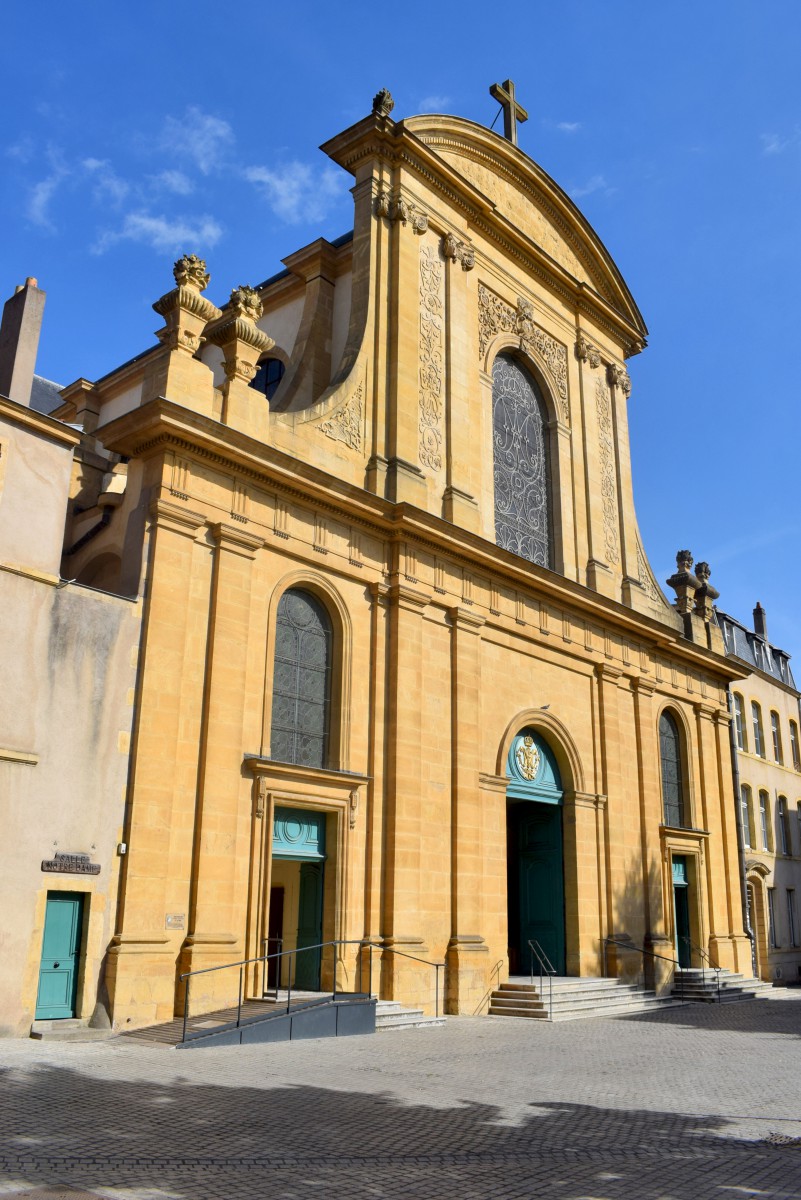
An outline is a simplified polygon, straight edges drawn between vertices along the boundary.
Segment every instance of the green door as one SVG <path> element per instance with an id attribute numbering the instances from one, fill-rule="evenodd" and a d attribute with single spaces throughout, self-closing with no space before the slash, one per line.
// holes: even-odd
<path id="1" fill-rule="evenodd" d="M 322 940 L 323 893 L 323 862 L 303 862 L 300 866 L 297 947 L 299 951 L 304 947 L 318 947 Z M 321 949 L 306 949 L 296 955 L 295 987 L 305 990 L 320 990 Z"/>
<path id="2" fill-rule="evenodd" d="M 692 959 L 690 939 L 691 935 L 690 924 L 689 884 L 687 873 L 686 860 L 685 856 L 675 856 L 672 861 L 676 944 L 677 958 L 681 968 L 690 968 Z"/>
<path id="3" fill-rule="evenodd" d="M 525 803 L 519 805 L 518 844 L 520 922 L 520 962 L 523 970 L 527 971 L 532 960 L 529 940 L 538 942 L 557 974 L 565 975 L 565 939 L 562 832 L 562 808 L 553 804 Z M 532 965 L 535 973 L 540 969 L 535 956 Z"/>
<path id="4" fill-rule="evenodd" d="M 73 1018 L 76 1014 L 76 1000 L 84 898 L 82 893 L 50 892 L 47 901 L 37 1004 L 35 1014 L 36 1019 Z"/>

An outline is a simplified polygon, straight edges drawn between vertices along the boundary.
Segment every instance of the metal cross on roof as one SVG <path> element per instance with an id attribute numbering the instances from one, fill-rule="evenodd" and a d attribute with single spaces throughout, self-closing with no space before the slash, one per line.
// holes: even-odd
<path id="1" fill-rule="evenodd" d="M 508 79 L 502 84 L 494 83 L 489 89 L 491 96 L 499 102 L 503 109 L 504 115 L 504 136 L 511 141 L 514 145 L 518 145 L 517 130 L 517 122 L 525 122 L 528 118 L 528 112 L 516 102 L 514 83 Z"/>

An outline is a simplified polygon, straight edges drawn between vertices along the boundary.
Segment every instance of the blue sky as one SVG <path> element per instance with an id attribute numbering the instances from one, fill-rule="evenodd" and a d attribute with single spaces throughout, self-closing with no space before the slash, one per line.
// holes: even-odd
<path id="1" fill-rule="evenodd" d="M 389 6 L 373 3 L 224 6 L 204 0 L 104 5 L 78 0 L 72 4 L 16 5 L 5 14 L 1 60 L 5 109 L 0 141 L 0 218 L 6 234 L 0 255 L 0 292 L 4 298 L 29 274 L 49 293 L 38 371 L 64 384 L 80 376 L 96 378 L 154 342 L 152 302 L 171 286 L 171 261 L 183 249 L 201 253 L 213 273 L 208 296 L 220 303 L 238 283 L 255 283 L 281 269 L 281 258 L 318 236 L 336 237 L 351 226 L 350 178 L 316 150 L 320 143 L 363 116 L 380 86 L 393 91 L 396 117 L 444 110 L 490 126 L 498 110 L 487 87 L 510 76 L 531 119 L 520 129 L 520 145 L 574 197 L 615 258 L 651 329 L 648 349 L 628 365 L 633 381 L 630 416 L 636 504 L 647 551 L 660 581 L 672 572 L 675 550 L 686 547 L 710 563 L 723 608 L 748 623 L 757 598 L 766 606 L 771 640 L 801 657 L 798 471 L 801 275 L 801 7 L 796 0 L 645 4 L 619 0 L 490 5 L 473 2 Z"/>

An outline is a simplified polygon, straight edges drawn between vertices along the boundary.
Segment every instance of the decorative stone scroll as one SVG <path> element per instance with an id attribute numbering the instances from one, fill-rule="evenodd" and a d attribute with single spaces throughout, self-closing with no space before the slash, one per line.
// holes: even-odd
<path id="1" fill-rule="evenodd" d="M 472 270 L 475 264 L 475 251 L 473 246 L 466 242 L 458 240 L 452 233 L 447 233 L 442 239 L 442 252 L 445 259 L 460 263 L 464 271 Z"/>
<path id="2" fill-rule="evenodd" d="M 320 431 L 333 440 L 342 442 L 354 450 L 361 450 L 362 441 L 364 383 L 360 383 L 350 397 L 334 413 L 317 427 Z"/>
<path id="3" fill-rule="evenodd" d="M 193 356 L 202 344 L 202 332 L 206 324 L 220 316 L 220 310 L 200 293 L 208 286 L 210 278 L 205 261 L 194 255 L 185 255 L 174 263 L 173 273 L 177 287 L 158 299 L 152 307 L 165 321 L 165 327 L 157 332 L 156 336 L 168 349 L 182 351 Z"/>
<path id="4" fill-rule="evenodd" d="M 443 361 L 443 265 L 436 250 L 431 245 L 423 244 L 420 253 L 420 289 L 419 444 L 420 462 L 432 470 L 440 471 L 442 464 Z"/>
<path id="5" fill-rule="evenodd" d="M 527 299 L 519 298 L 516 309 L 483 285 L 479 283 L 479 351 L 482 359 L 490 342 L 498 333 L 507 332 L 519 336 L 521 349 L 526 350 L 546 368 L 552 380 L 560 402 L 561 415 L 565 424 L 569 424 L 569 415 L 567 372 L 567 351 L 565 346 L 555 340 L 535 323 L 533 305 Z"/>
<path id="6" fill-rule="evenodd" d="M 652 603 L 658 604 L 660 600 L 660 596 L 652 574 L 648 565 L 644 550 L 638 536 L 636 546 L 638 575 L 639 581 Z"/>
<path id="7" fill-rule="evenodd" d="M 617 495 L 611 401 L 609 393 L 603 379 L 599 377 L 596 381 L 596 408 L 597 414 L 601 472 L 601 484 L 605 554 L 606 562 L 616 565 L 619 561 L 619 547 L 617 523 Z"/>
<path id="8" fill-rule="evenodd" d="M 376 197 L 375 206 L 376 216 L 387 219 L 392 223 L 401 223 L 404 227 L 408 224 L 415 234 L 424 234 L 428 228 L 428 215 L 406 199 L 399 193 L 391 193 L 383 189 Z"/>
<path id="9" fill-rule="evenodd" d="M 626 369 L 610 362 L 607 366 L 607 380 L 610 385 L 618 387 L 628 397 L 631 392 L 631 379 Z"/>
<path id="10" fill-rule="evenodd" d="M 261 355 L 273 348 L 275 342 L 255 325 L 262 314 L 262 306 L 258 293 L 250 286 L 239 286 L 230 292 L 230 307 L 217 322 L 206 330 L 206 337 L 208 341 L 221 347 L 224 355 L 224 370 L 228 382 L 238 378 L 249 384 L 256 374 L 258 360 Z"/>
<path id="11" fill-rule="evenodd" d="M 576 357 L 579 361 L 588 363 L 591 368 L 598 368 L 601 364 L 601 354 L 599 349 L 580 334 L 575 344 L 575 351 Z"/>

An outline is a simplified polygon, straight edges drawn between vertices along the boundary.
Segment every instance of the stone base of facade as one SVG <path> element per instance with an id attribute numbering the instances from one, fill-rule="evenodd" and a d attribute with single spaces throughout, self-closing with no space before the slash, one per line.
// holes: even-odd
<path id="1" fill-rule="evenodd" d="M 487 946 L 482 935 L 456 935 L 450 941 L 446 955 L 445 1012 L 456 1015 L 476 1015 L 485 1010 L 490 988 L 489 974 L 491 967 Z"/>

